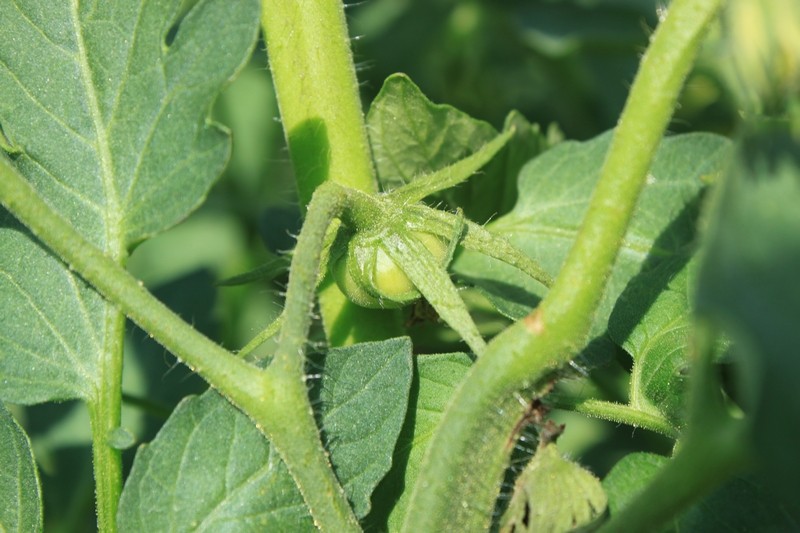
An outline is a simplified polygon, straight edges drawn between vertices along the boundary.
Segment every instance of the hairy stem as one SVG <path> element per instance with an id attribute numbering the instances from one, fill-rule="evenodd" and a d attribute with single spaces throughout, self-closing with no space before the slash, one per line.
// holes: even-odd
<path id="1" fill-rule="evenodd" d="M 560 395 L 556 397 L 548 395 L 548 402 L 557 408 L 572 410 L 586 415 L 620 424 L 626 424 L 636 428 L 642 428 L 653 431 L 674 439 L 678 439 L 679 433 L 665 418 L 657 414 L 643 411 L 625 404 L 593 399 L 587 399 L 577 400 Z"/>
<path id="2" fill-rule="evenodd" d="M 92 449 L 98 526 L 98 530 L 103 533 L 116 532 L 116 515 L 122 488 L 122 464 L 120 451 L 112 447 L 109 442 L 112 432 L 120 426 L 121 416 L 123 341 L 125 326 L 125 316 L 114 308 L 107 313 L 104 335 L 105 343 L 99 366 L 97 381 L 98 388 L 93 399 L 88 402 L 92 434 Z"/>
<path id="3" fill-rule="evenodd" d="M 0 202 L 68 265 L 144 330 L 206 380 L 223 395 L 252 418 L 258 427 L 270 440 L 285 461 L 304 496 L 317 526 L 326 531 L 358 531 L 359 527 L 340 486 L 328 462 L 310 406 L 303 376 L 303 352 L 298 343 L 304 343 L 306 332 L 296 327 L 281 338 L 282 355 L 265 371 L 228 352 L 200 333 L 163 305 L 123 268 L 86 240 L 59 215 L 51 209 L 5 157 L 0 156 Z M 290 290 L 297 298 L 290 296 L 294 317 L 301 312 L 307 317 L 316 278 L 313 247 L 317 247 L 317 259 L 323 243 L 315 229 L 321 225 L 327 226 L 340 209 L 341 195 L 329 194 L 318 210 L 321 222 L 301 231 L 299 249 L 310 250 L 300 255 L 311 273 L 308 281 L 290 279 Z M 108 403 L 98 402 L 92 415 L 93 429 L 100 440 L 109 438 L 105 430 L 112 416 L 104 411 Z M 111 475 L 106 456 L 100 458 L 100 476 Z M 311 294 L 304 288 L 306 283 L 312 285 Z M 107 515 L 111 508 L 100 510 Z"/>
<path id="4" fill-rule="evenodd" d="M 335 0 L 310 0 L 303 2 L 290 2 L 279 0 L 262 0 L 262 24 L 265 34 L 270 65 L 283 124 L 295 170 L 301 205 L 306 207 L 315 189 L 324 182 L 331 181 L 362 191 L 377 192 L 369 148 L 342 3 Z"/>
<path id="5" fill-rule="evenodd" d="M 309 0 L 302 2 L 275 0 L 262 0 L 262 23 L 267 43 L 268 55 L 282 120 L 296 175 L 301 206 L 305 207 L 315 189 L 324 182 L 331 181 L 365 192 L 378 192 L 370 152 L 342 3 L 338 0 Z M 319 295 L 320 308 L 329 344 L 338 345 L 388 338 L 402 333 L 398 312 L 366 310 L 350 302 L 329 278 L 321 287 Z"/>
<path id="6" fill-rule="evenodd" d="M 267 372 L 272 380 L 282 404 L 269 413 L 272 430 L 267 433 L 271 441 L 280 452 L 313 514 L 319 528 L 335 532 L 359 531 L 360 527 L 341 486 L 333 473 L 316 424 L 312 408 L 309 402 L 305 380 L 305 351 L 313 308 L 317 279 L 327 228 L 342 212 L 348 200 L 346 189 L 333 183 L 320 186 L 314 194 L 293 256 L 284 312 L 284 324 L 280 332 L 278 348 Z"/>
<path id="7" fill-rule="evenodd" d="M 491 523 L 491 513 L 510 448 L 511 434 L 524 410 L 509 399 L 521 393 L 528 394 L 585 346 L 593 314 L 599 303 L 646 177 L 647 170 L 670 117 L 684 80 L 690 69 L 702 36 L 717 10 L 721 0 L 674 0 L 670 6 L 669 14 L 656 31 L 634 82 L 582 226 L 561 272 L 539 308 L 495 338 L 456 391 L 428 448 L 421 470 L 424 474 L 415 485 L 403 526 L 405 532 L 451 530 L 468 531 L 485 530 Z"/>

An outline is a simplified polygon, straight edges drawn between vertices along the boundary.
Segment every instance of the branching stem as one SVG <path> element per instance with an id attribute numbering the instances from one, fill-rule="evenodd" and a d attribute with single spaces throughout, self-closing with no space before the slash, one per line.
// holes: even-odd
<path id="1" fill-rule="evenodd" d="M 318 526 L 327 531 L 359 531 L 358 523 L 329 464 L 308 399 L 304 378 L 304 347 L 319 260 L 326 228 L 341 211 L 345 196 L 341 189 L 332 185 L 319 192 L 315 218 L 303 227 L 292 267 L 287 304 L 288 322 L 294 325 L 282 334 L 274 364 L 264 371 L 222 348 L 200 333 L 163 305 L 123 268 L 86 240 L 68 223 L 47 205 L 7 159 L 0 155 L 0 202 L 68 265 L 156 340 L 203 377 L 224 396 L 250 416 L 279 452 L 299 487 Z M 93 412 L 93 426 L 105 427 L 107 415 Z M 98 431 L 106 440 L 107 433 Z M 302 260 L 302 267 L 295 265 Z"/>
<path id="2" fill-rule="evenodd" d="M 450 530 L 473 531 L 488 529 L 492 519 L 486 509 L 492 509 L 510 449 L 507 445 L 510 434 L 524 411 L 524 398 L 579 351 L 586 342 L 593 315 L 599 303 L 654 155 L 693 61 L 702 36 L 719 8 L 721 0 L 674 0 L 670 6 L 669 13 L 654 34 L 633 85 L 581 229 L 561 271 L 539 308 L 495 338 L 458 388 L 427 450 L 406 514 L 403 526 L 405 532 Z"/>
<path id="3" fill-rule="evenodd" d="M 301 207 L 305 208 L 315 189 L 323 183 L 330 181 L 369 193 L 378 192 L 374 174 L 342 1 L 336 0 L 307 0 L 302 2 L 275 0 L 262 0 L 262 19 L 270 65 L 283 124 L 295 172 Z M 400 315 L 394 310 L 376 312 L 352 304 L 329 278 L 321 286 L 319 296 L 320 310 L 329 343 L 334 346 L 389 338 L 402 334 Z"/>

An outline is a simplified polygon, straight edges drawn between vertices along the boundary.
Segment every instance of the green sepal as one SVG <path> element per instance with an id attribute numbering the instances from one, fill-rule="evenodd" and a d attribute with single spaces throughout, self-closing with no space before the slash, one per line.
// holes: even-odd
<path id="1" fill-rule="evenodd" d="M 514 126 L 499 134 L 493 139 L 485 144 L 476 152 L 454 163 L 432 173 L 417 178 L 413 181 L 387 194 L 387 196 L 404 203 L 412 203 L 417 202 L 435 193 L 452 187 L 466 180 L 486 164 L 502 149 L 515 133 Z"/>
<path id="2" fill-rule="evenodd" d="M 459 237 L 459 244 L 465 249 L 475 251 L 506 263 L 518 269 L 546 287 L 551 287 L 553 280 L 549 273 L 536 261 L 517 248 L 501 235 L 488 231 L 482 226 L 464 218 L 460 213 L 454 214 L 432 208 L 423 204 L 416 204 L 407 207 L 405 215 L 411 225 L 415 228 L 442 236 L 452 235 L 454 231 Z M 458 230 L 459 225 L 463 225 L 462 229 Z"/>
<path id="3" fill-rule="evenodd" d="M 418 240 L 411 238 L 404 231 L 390 234 L 383 244 L 388 254 L 410 279 L 443 320 L 460 335 L 477 356 L 485 350 L 486 345 L 457 290 L 445 269 L 435 261 L 433 257 Z"/>
<path id="4" fill-rule="evenodd" d="M 367 308 L 382 308 L 381 301 L 366 288 L 366 283 L 361 274 L 361 270 L 358 265 L 358 260 L 353 249 L 353 242 L 355 235 L 349 229 L 341 229 L 331 248 L 329 266 L 332 274 L 341 291 L 355 304 Z"/>

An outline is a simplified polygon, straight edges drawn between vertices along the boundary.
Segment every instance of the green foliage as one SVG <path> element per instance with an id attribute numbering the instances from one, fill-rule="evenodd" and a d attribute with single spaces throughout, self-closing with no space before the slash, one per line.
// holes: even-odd
<path id="1" fill-rule="evenodd" d="M 609 512 L 615 514 L 632 501 L 634 495 L 647 485 L 657 473 L 669 460 L 665 457 L 649 453 L 633 453 L 625 456 L 616 464 L 603 481 L 603 487 L 607 495 Z"/>
<path id="2" fill-rule="evenodd" d="M 532 533 L 542 531 L 565 531 L 590 525 L 604 513 L 606 506 L 606 496 L 598 479 L 578 465 L 562 457 L 559 453 L 555 444 L 550 443 L 540 448 L 518 478 L 507 510 L 500 522 L 502 531 Z"/>
<path id="3" fill-rule="evenodd" d="M 431 173 L 474 152 L 497 134 L 496 130 L 486 122 L 476 120 L 451 106 L 431 104 L 407 76 L 397 75 L 388 78 L 370 108 L 367 118 L 371 143 L 379 180 L 384 190 L 391 190 L 413 181 L 418 175 Z"/>
<path id="4" fill-rule="evenodd" d="M 697 262 L 689 259 L 688 254 L 678 254 L 660 262 L 654 267 L 639 274 L 636 282 L 631 282 L 620 296 L 609 322 L 609 334 L 632 355 L 634 361 L 631 377 L 629 403 L 634 409 L 659 413 L 668 419 L 675 428 L 683 427 L 689 368 L 688 358 L 692 326 L 690 318 L 692 296 L 690 292 L 695 285 L 693 277 Z M 643 313 L 642 307 L 649 305 Z"/>
<path id="5" fill-rule="evenodd" d="M 0 477 L 0 529 L 9 532 L 35 532 L 42 531 L 42 511 L 41 492 L 33 455 L 28 437 L 16 421 L 4 407 L 0 405 L 0 463 L 3 467 Z"/>
<path id="6" fill-rule="evenodd" d="M 451 106 L 431 103 L 407 76 L 398 74 L 389 77 L 372 103 L 367 116 L 367 126 L 379 183 L 384 190 L 391 190 L 443 169 L 487 149 L 487 144 L 497 136 L 497 131 L 488 123 L 475 119 Z M 480 178 L 463 185 L 458 189 L 442 191 L 441 196 L 452 205 L 462 207 L 470 218 L 481 221 L 511 209 L 517 196 L 516 183 L 517 173 L 522 164 L 547 148 L 548 140 L 518 112 L 511 112 L 506 118 L 503 131 L 514 131 L 514 135 L 504 150 L 485 167 Z M 485 166 L 487 158 L 479 166 Z"/>
<path id="7" fill-rule="evenodd" d="M 787 505 L 782 503 L 759 482 L 751 477 L 736 477 L 714 491 L 706 501 L 692 507 L 680 516 L 675 518 L 665 531 L 707 531 L 712 532 L 739 531 L 789 531 L 797 528 L 797 506 L 795 501 Z M 613 516 L 626 506 L 669 461 L 667 457 L 646 453 L 631 453 L 622 458 L 613 468 L 602 482 L 608 496 L 609 510 Z"/>
<path id="8" fill-rule="evenodd" d="M 118 522 L 120 531 L 158 530 L 162 531 L 217 530 L 234 527 L 254 531 L 283 526 L 310 530 L 313 526 L 310 518 L 304 510 L 302 497 L 297 491 L 285 466 L 248 419 L 215 392 L 209 391 L 202 396 L 185 400 L 177 407 L 154 441 L 140 450 L 122 497 Z"/>
<path id="9" fill-rule="evenodd" d="M 735 340 L 734 357 L 739 365 L 737 380 L 744 407 L 754 418 L 754 439 L 764 473 L 771 482 L 778 484 L 787 501 L 795 501 L 800 495 L 796 481 L 799 472 L 791 450 L 800 444 L 800 433 L 794 425 L 783 423 L 800 415 L 800 397 L 796 392 L 795 378 L 800 370 L 800 361 L 795 348 L 800 340 L 795 321 L 800 312 L 800 286 L 794 280 L 800 268 L 800 214 L 796 208 L 800 195 L 800 141 L 784 121 L 762 121 L 743 133 L 728 177 L 715 199 L 698 294 L 698 312 L 711 318 Z"/>
<path id="10" fill-rule="evenodd" d="M 395 455 L 397 462 L 387 476 L 376 495 L 381 496 L 384 506 L 389 502 L 394 502 L 390 509 L 378 509 L 378 516 L 388 516 L 387 528 L 392 531 L 399 530 L 408 504 L 409 495 L 408 490 L 397 492 L 404 487 L 412 487 L 419 476 L 421 463 L 428 444 L 457 385 L 463 378 L 472 361 L 468 354 L 456 353 L 454 354 L 427 354 L 416 358 L 415 379 L 412 385 L 410 411 L 398 441 Z"/>
<path id="11" fill-rule="evenodd" d="M 691 73 L 695 55 L 721 1 L 674 0 L 667 11 L 648 0 L 596 2 L 372 2 L 357 6 L 311 0 L 302 6 L 278 1 L 171 0 L 48 5 L 38 0 L 0 0 L 0 348 L 0 400 L 18 405 L 0 407 L 0 529 L 11 531 L 143 531 L 438 531 L 442 530 L 565 531 L 581 528 L 723 531 L 790 530 L 800 528 L 796 420 L 800 415 L 798 338 L 800 250 L 800 98 L 791 62 L 756 62 L 757 88 L 719 63 L 720 49 L 752 60 L 740 11 L 731 11 Z M 639 429 L 629 437 L 572 415 L 556 450 L 552 406 Z M 788 58 L 799 31 L 775 16 L 782 0 L 765 0 L 776 37 L 767 43 Z M 355 69 L 345 25 L 349 23 L 357 56 L 377 63 Z M 258 44 L 259 16 L 269 59 Z"/>
<path id="12" fill-rule="evenodd" d="M 603 300 L 595 314 L 592 336 L 596 338 L 585 364 L 595 365 L 594 359 L 607 360 L 611 349 L 605 333 L 610 326 L 617 341 L 639 358 L 639 351 L 624 345 L 632 328 L 638 324 L 664 286 L 680 269 L 693 245 L 701 195 L 709 179 L 721 172 L 729 148 L 726 139 L 709 134 L 692 134 L 665 139 L 657 153 L 617 260 Z M 535 257 L 551 275 L 558 272 L 576 236 L 611 138 L 609 133 L 589 141 L 561 143 L 526 165 L 519 175 L 520 199 L 510 213 L 491 223 L 488 227 L 492 232 L 504 236 L 531 257 Z M 521 277 L 511 269 L 488 257 L 466 252 L 454 265 L 454 269 L 461 278 L 478 286 L 502 314 L 519 320 L 533 309 L 545 293 L 541 285 Z M 683 314 L 689 310 L 684 298 L 684 306 L 672 310 Z M 618 298 L 633 299 L 634 305 Z"/>
<path id="13" fill-rule="evenodd" d="M 246 416 L 215 392 L 209 391 L 201 396 L 184 400 L 175 410 L 154 441 L 140 449 L 122 497 L 118 523 L 121 531 L 186 531 L 190 530 L 285 531 L 313 530 L 313 521 L 283 461 Z M 320 367 L 314 367 L 319 386 L 314 393 L 321 412 L 321 425 L 328 443 L 332 463 L 358 516 L 368 513 L 372 489 L 391 467 L 392 453 L 404 418 L 411 378 L 411 346 L 407 339 L 394 339 L 379 343 L 370 343 L 330 351 Z"/>
<path id="14" fill-rule="evenodd" d="M 225 165 L 231 148 L 228 133 L 207 121 L 208 108 L 224 83 L 239 69 L 255 42 L 258 5 L 255 1 L 237 3 L 232 11 L 225 2 L 205 1 L 177 22 L 179 2 L 130 4 L 115 10 L 111 5 L 72 11 L 66 3 L 42 13 L 34 3 L 3 5 L 3 35 L 16 35 L 0 70 L 0 122 L 7 139 L 21 150 L 14 163 L 49 204 L 90 241 L 120 261 L 134 244 L 176 223 L 199 205 Z M 111 307 L 4 215 L 1 237 L 6 246 L 0 266 L 5 273 L 0 290 L 4 308 L 14 309 L 18 318 L 4 332 L 0 372 L 10 385 L 0 391 L 4 400 L 25 403 L 74 398 L 94 401 L 105 375 L 101 368 L 109 347 L 120 342 L 110 325 Z M 180 22 L 168 47 L 163 43 L 174 23 Z M 227 32 L 216 31 L 218 20 L 226 20 Z M 43 334 L 30 337 L 32 329 Z"/>

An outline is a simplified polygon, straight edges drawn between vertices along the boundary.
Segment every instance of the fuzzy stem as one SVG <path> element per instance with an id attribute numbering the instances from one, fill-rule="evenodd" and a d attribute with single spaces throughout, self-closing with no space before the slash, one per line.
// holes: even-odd
<path id="1" fill-rule="evenodd" d="M 125 326 L 125 316 L 114 308 L 107 313 L 104 335 L 105 345 L 99 363 L 97 382 L 98 388 L 93 398 L 87 402 L 91 421 L 93 466 L 94 474 L 98 530 L 103 533 L 111 533 L 116 531 L 116 515 L 122 488 L 122 464 L 120 451 L 109 445 L 109 439 L 113 431 L 120 426 L 121 416 L 123 341 Z"/>
<path id="2" fill-rule="evenodd" d="M 303 353 L 295 348 L 299 338 L 304 342 L 306 333 L 292 327 L 291 342 L 282 338 L 283 355 L 275 359 L 281 363 L 264 371 L 222 348 L 190 326 L 160 302 L 123 268 L 86 240 L 66 221 L 46 204 L 6 158 L 0 155 L 0 202 L 37 237 L 106 298 L 117 305 L 134 322 L 206 380 L 225 397 L 251 417 L 259 428 L 270 440 L 285 462 L 303 494 L 318 527 L 328 531 L 356 531 L 360 529 L 340 486 L 327 460 L 309 402 L 303 376 Z M 338 212 L 341 195 L 335 195 L 318 209 L 322 221 L 301 232 L 300 241 L 309 243 L 297 249 L 317 246 L 321 251 L 323 242 L 304 236 L 322 224 L 326 227 Z M 92 414 L 93 430 L 98 429 L 99 438 L 107 439 L 108 434 L 103 431 L 111 417 L 104 410 Z M 301 295 L 292 305 L 293 312 L 308 315 L 309 304 L 301 305 L 299 298 L 312 298 L 308 293 L 291 288 L 300 282 L 290 280 L 290 290 Z M 304 253 L 300 256 L 312 273 L 309 277 L 313 292 L 318 265 L 313 264 L 313 254 Z M 109 474 L 106 458 L 102 456 L 99 476 Z M 108 406 L 100 401 L 95 410 L 104 409 Z M 111 509 L 103 509 L 106 516 Z"/>
<path id="3" fill-rule="evenodd" d="M 344 188 L 333 183 L 327 183 L 316 190 L 309 205 L 308 215 L 301 231 L 293 257 L 278 347 L 268 371 L 282 404 L 270 413 L 271 430 L 268 434 L 272 443 L 280 452 L 314 516 L 316 524 L 323 530 L 336 532 L 359 531 L 360 527 L 341 486 L 333 473 L 316 424 L 313 411 L 308 399 L 305 377 L 305 351 L 312 313 L 318 272 L 322 256 L 327 229 L 333 220 L 341 214 L 348 200 L 348 194 Z"/>
<path id="4" fill-rule="evenodd" d="M 342 3 L 337 0 L 310 0 L 302 2 L 277 0 L 262 0 L 262 23 L 265 33 L 269 60 L 282 120 L 295 170 L 301 205 L 305 208 L 316 188 L 324 182 L 331 181 L 367 192 L 377 192 L 369 148 Z"/>
<path id="5" fill-rule="evenodd" d="M 373 194 L 377 189 L 346 24 L 343 5 L 340 0 L 307 0 L 303 2 L 276 0 L 262 0 L 262 20 L 272 74 L 283 124 L 296 175 L 301 205 L 304 209 L 315 189 L 324 182 L 330 181 Z M 378 340 L 402 334 L 400 315 L 395 311 L 376 312 L 362 308 L 350 302 L 329 278 L 321 286 L 319 294 L 320 309 L 330 345 L 341 345 L 370 340 Z"/>
<path id="6" fill-rule="evenodd" d="M 415 484 L 403 526 L 404 532 L 452 530 L 466 531 L 485 530 L 492 522 L 491 512 L 510 450 L 511 434 L 525 408 L 514 406 L 514 395 L 530 391 L 568 361 L 585 345 L 594 313 L 599 303 L 646 177 L 652 159 L 692 64 L 702 36 L 718 10 L 721 0 L 674 0 L 670 6 L 669 14 L 656 31 L 634 82 L 586 215 L 576 240 L 556 281 L 538 309 L 496 337 L 456 391 L 428 448 L 420 470 L 424 473 Z"/>
<path id="7" fill-rule="evenodd" d="M 625 404 L 593 399 L 578 400 L 560 395 L 550 395 L 547 402 L 555 408 L 571 410 L 597 418 L 620 424 L 626 424 L 636 428 L 643 428 L 666 436 L 676 440 L 680 433 L 663 417 L 657 414 L 646 412 Z"/>

